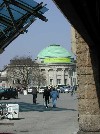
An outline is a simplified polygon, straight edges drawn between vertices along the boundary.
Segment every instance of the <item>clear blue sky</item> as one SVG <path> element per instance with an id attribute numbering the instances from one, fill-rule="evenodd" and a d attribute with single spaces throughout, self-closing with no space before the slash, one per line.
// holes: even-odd
<path id="1" fill-rule="evenodd" d="M 46 6 L 49 10 L 43 15 L 46 16 L 48 20 L 49 21 L 45 22 L 37 18 L 37 19 L 28 29 L 28 33 L 25 33 L 21 35 L 17 38 L 11 43 L 9 45 L 5 50 L 0 56 L 0 69 L 2 69 L 4 65 L 6 65 L 10 63 L 10 59 L 11 59 L 16 56 L 31 56 L 33 60 L 34 59 L 35 59 L 40 51 L 51 44 L 58 44 L 65 48 L 70 52 L 71 52 L 71 26 L 67 19 L 66 19 L 53 2 L 52 0 L 35 0 L 35 1 L 39 2 L 39 3 L 43 1 L 44 4 L 47 4 L 47 6 Z"/>

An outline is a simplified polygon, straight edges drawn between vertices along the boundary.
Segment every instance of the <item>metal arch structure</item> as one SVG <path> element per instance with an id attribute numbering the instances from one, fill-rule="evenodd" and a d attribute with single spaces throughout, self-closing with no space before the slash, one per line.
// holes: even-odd
<path id="1" fill-rule="evenodd" d="M 49 10 L 46 8 L 46 3 L 44 6 L 43 3 L 44 2 L 38 3 L 33 0 L 0 0 L 0 53 L 2 53 L 7 46 L 16 38 L 21 34 L 24 34 L 22 33 L 27 32 L 27 28 L 38 18 L 42 20 L 43 21 L 47 22 L 48 21 L 46 17 L 42 14 Z"/>

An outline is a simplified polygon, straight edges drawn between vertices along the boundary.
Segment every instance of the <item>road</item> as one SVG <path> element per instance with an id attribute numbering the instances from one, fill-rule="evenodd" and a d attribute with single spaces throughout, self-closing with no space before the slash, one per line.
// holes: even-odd
<path id="1" fill-rule="evenodd" d="M 75 133 L 79 130 L 78 123 L 77 116 L 78 118 L 77 103 L 77 96 L 75 93 L 72 97 L 70 94 L 64 93 L 60 93 L 60 96 L 58 100 L 57 101 L 57 108 L 52 108 L 51 99 L 50 102 L 50 106 L 47 110 L 43 105 L 43 98 L 42 94 L 38 94 L 37 100 L 37 104 L 32 104 L 32 94 L 24 95 L 19 94 L 19 98 L 17 99 L 4 100 L 0 100 L 0 103 L 11 103 L 15 104 L 15 103 L 19 104 L 19 119 L 17 120 L 12 120 L 6 119 L 0 120 L 0 133 L 8 133 L 8 132 L 12 134 L 12 133 L 15 134 L 77 134 Z"/>

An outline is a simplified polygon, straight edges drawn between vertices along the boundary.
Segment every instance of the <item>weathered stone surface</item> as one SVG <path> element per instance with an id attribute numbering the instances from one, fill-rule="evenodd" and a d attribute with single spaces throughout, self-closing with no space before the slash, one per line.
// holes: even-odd
<path id="1" fill-rule="evenodd" d="M 86 54 L 88 53 L 83 53 L 85 54 L 81 53 L 79 55 L 78 53 L 77 60 L 77 65 L 78 67 L 83 66 L 84 67 L 88 66 L 92 66 L 91 63 L 90 57 Z M 79 59 L 81 60 L 78 60 Z"/>
<path id="2" fill-rule="evenodd" d="M 81 46 L 82 49 L 81 50 L 78 44 L 77 47 L 77 52 L 76 50 L 77 54 L 76 52 L 77 55 L 83 53 L 87 53 L 88 49 L 89 48 L 85 47 L 85 42 L 84 45 L 83 44 L 79 44 L 83 46 Z"/>
<path id="3" fill-rule="evenodd" d="M 78 134 L 100 134 L 100 97 L 100 87 L 99 76 L 98 69 L 99 71 L 98 61 L 97 57 L 95 52 L 96 52 L 92 47 L 90 51 L 90 49 L 87 44 L 76 31 L 76 49 L 77 61 L 77 65 L 78 83 L 79 85 L 77 93 L 78 95 L 78 100 L 79 118 L 79 130 Z"/>
<path id="4" fill-rule="evenodd" d="M 89 66 L 88 64 L 86 67 L 84 63 L 84 65 L 80 64 L 79 67 L 77 63 L 78 68 L 77 66 L 77 74 L 85 74 L 83 75 L 88 74 L 93 74 L 93 78 L 94 76 L 94 75 L 98 77 L 99 73 L 97 71 L 97 66 L 93 67 Z"/>
<path id="5" fill-rule="evenodd" d="M 93 99 L 97 98 L 96 86 L 92 84 L 88 85 L 88 88 L 87 86 L 82 84 L 82 85 L 79 86 L 79 90 L 77 92 L 78 98 L 81 99 Z"/>
<path id="6" fill-rule="evenodd" d="M 100 132 L 86 132 L 80 131 L 76 134 L 100 134 Z"/>
<path id="7" fill-rule="evenodd" d="M 88 45 L 80 35 L 79 36 L 76 40 L 76 49 L 77 47 L 76 53 L 78 54 L 82 52 L 83 53 L 87 53 L 85 52 L 89 51 L 89 46 Z M 80 47 L 81 47 L 81 48 L 80 49 Z"/>
<path id="8" fill-rule="evenodd" d="M 83 114 L 85 115 L 80 115 L 79 120 L 79 127 L 81 131 L 90 132 L 100 132 L 100 115 L 87 115 Z"/>
<path id="9" fill-rule="evenodd" d="M 91 67 L 87 66 L 88 67 L 84 66 L 80 66 L 77 70 L 77 74 L 93 74 L 93 69 Z"/>
<path id="10" fill-rule="evenodd" d="M 80 99 L 78 103 L 78 107 L 79 113 L 82 115 L 86 115 L 84 114 L 89 115 L 99 115 L 100 113 L 100 111 L 98 101 L 97 99 Z"/>
<path id="11" fill-rule="evenodd" d="M 79 74 L 78 77 L 79 81 L 79 85 L 83 85 L 82 84 L 86 85 L 90 85 L 91 84 L 95 85 L 95 83 L 93 75 L 83 75 Z"/>

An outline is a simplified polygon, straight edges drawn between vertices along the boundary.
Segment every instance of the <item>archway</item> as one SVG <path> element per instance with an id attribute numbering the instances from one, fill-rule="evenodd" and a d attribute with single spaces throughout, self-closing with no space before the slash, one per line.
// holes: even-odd
<path id="1" fill-rule="evenodd" d="M 79 118 L 79 127 L 80 131 L 77 133 L 80 134 L 100 133 L 100 89 L 99 67 L 99 50 L 97 42 L 100 43 L 99 34 L 100 27 L 99 26 L 99 21 L 98 19 L 100 16 L 98 13 L 100 10 L 100 3 L 97 1 L 93 1 L 91 4 L 85 0 L 86 1 L 73 1 L 69 0 L 67 1 L 63 0 L 63 2 L 55 0 L 54 0 L 57 5 L 61 10 L 76 30 L 75 31 L 76 48 L 77 62 L 78 83 L 79 84 L 78 93 L 78 98 Z"/>

